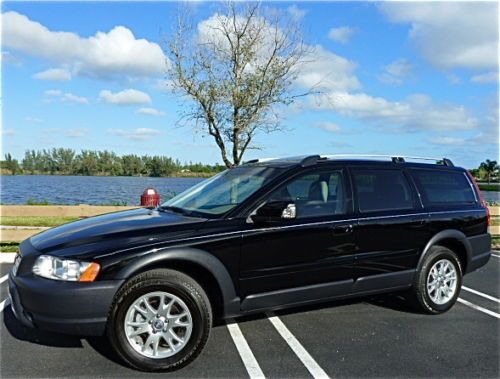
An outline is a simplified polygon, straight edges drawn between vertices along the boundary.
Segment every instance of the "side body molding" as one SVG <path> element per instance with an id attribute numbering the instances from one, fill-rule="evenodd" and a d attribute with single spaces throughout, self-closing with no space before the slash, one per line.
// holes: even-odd
<path id="1" fill-rule="evenodd" d="M 420 268 L 423 260 L 426 254 L 432 246 L 439 244 L 439 241 L 446 239 L 453 239 L 457 241 L 463 245 L 466 252 L 466 266 L 469 267 L 471 262 L 472 256 L 472 248 L 465 234 L 458 230 L 454 229 L 446 229 L 441 231 L 436 234 L 429 240 L 424 249 L 419 259 L 418 266 L 416 267 Z"/>
<path id="2" fill-rule="evenodd" d="M 223 313 L 223 317 L 231 317 L 240 314 L 240 298 L 237 296 L 235 286 L 228 271 L 218 258 L 207 252 L 198 249 L 190 248 L 168 248 L 159 251 L 146 254 L 138 257 L 131 262 L 116 275 L 117 278 L 126 279 L 132 276 L 143 268 L 149 266 L 155 266 L 160 263 L 165 265 L 168 269 L 168 261 L 174 261 L 191 262 L 204 268 L 212 274 L 218 283 L 222 295 L 224 308 Z"/>

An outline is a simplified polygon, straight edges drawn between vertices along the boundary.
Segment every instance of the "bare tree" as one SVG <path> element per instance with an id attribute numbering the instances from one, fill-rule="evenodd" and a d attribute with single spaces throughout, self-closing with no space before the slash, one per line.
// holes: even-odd
<path id="1" fill-rule="evenodd" d="M 283 12 L 263 7 L 258 3 L 242 3 L 228 2 L 223 11 L 195 26 L 191 17 L 180 16 L 175 33 L 168 39 L 166 50 L 171 62 L 168 74 L 172 88 L 193 101 L 193 105 L 183 116 L 194 122 L 197 128 L 214 139 L 226 166 L 230 167 L 240 164 L 247 149 L 255 148 L 254 137 L 259 132 L 271 133 L 280 129 L 279 120 L 275 113 L 278 105 L 290 105 L 296 98 L 305 94 L 294 94 L 292 90 L 301 60 L 307 52 L 301 38 L 298 20 Z"/>

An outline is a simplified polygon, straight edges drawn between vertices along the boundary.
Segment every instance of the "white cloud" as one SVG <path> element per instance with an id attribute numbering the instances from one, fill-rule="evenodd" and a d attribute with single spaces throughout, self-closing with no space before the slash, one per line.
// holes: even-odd
<path id="1" fill-rule="evenodd" d="M 149 140 L 161 134 L 160 130 L 149 128 L 137 128 L 133 130 L 115 129 L 108 129 L 107 132 L 113 135 L 118 136 L 137 141 L 144 141 Z"/>
<path id="2" fill-rule="evenodd" d="M 50 96 L 60 96 L 62 95 L 62 91 L 60 90 L 46 90 L 45 93 L 45 95 Z"/>
<path id="3" fill-rule="evenodd" d="M 287 8 L 288 13 L 290 14 L 293 19 L 298 21 L 302 19 L 306 15 L 308 11 L 304 9 L 299 8 L 297 5 L 292 5 Z"/>
<path id="4" fill-rule="evenodd" d="M 43 120 L 39 118 L 35 117 L 28 116 L 24 118 L 25 121 L 33 123 L 39 123 L 43 122 Z"/>
<path id="5" fill-rule="evenodd" d="M 165 72 L 166 64 L 166 58 L 160 46 L 145 39 L 136 39 L 132 31 L 123 26 L 117 26 L 108 32 L 98 32 L 93 36 L 84 39 L 75 33 L 59 31 L 52 31 L 43 25 L 17 12 L 10 11 L 2 14 L 2 28 L 3 46 L 49 61 L 70 66 L 73 72 L 94 77 L 110 77 L 127 75 L 134 76 L 158 76 Z"/>
<path id="6" fill-rule="evenodd" d="M 18 57 L 12 54 L 11 52 L 7 51 L 3 50 L 5 51 L 2 51 L 0 56 L 1 60 L 1 62 L 6 63 L 13 64 L 13 65 L 18 67 L 22 66 L 22 60 Z"/>
<path id="7" fill-rule="evenodd" d="M 71 102 L 81 104 L 89 104 L 88 98 L 84 97 L 75 95 L 71 93 L 64 93 L 63 91 L 59 90 L 48 90 L 44 92 L 47 97 L 43 100 L 46 102 L 51 102 L 54 100 L 58 100 L 64 102 Z"/>
<path id="8" fill-rule="evenodd" d="M 150 96 L 146 93 L 133 89 L 127 89 L 122 91 L 114 93 L 108 90 L 102 90 L 99 95 L 100 100 L 110 104 L 124 105 L 128 105 L 147 104 L 152 102 Z"/>
<path id="9" fill-rule="evenodd" d="M 313 87 L 318 89 L 337 90 L 350 90 L 359 88 L 360 84 L 357 78 L 353 73 L 357 66 L 356 63 L 325 49 L 320 45 L 313 46 L 305 46 L 306 53 L 296 70 L 297 75 L 296 84 L 309 89 Z M 198 34 L 197 36 L 199 43 L 209 43 L 218 47 L 219 51 L 227 53 L 229 48 L 229 43 L 226 37 L 224 37 L 221 31 L 221 25 L 228 25 L 228 29 L 233 30 L 231 22 L 226 16 L 216 13 L 207 19 L 200 22 L 197 27 Z M 265 61 L 272 51 L 273 38 L 274 32 L 270 29 L 263 33 L 261 46 L 256 53 L 256 61 L 260 60 Z M 262 18 L 255 18 L 254 23 L 258 24 L 265 22 Z M 237 17 L 235 22 L 240 23 L 244 21 L 241 17 Z M 252 65 L 247 65 L 249 71 L 252 69 Z M 265 31 L 267 26 L 263 26 Z"/>
<path id="10" fill-rule="evenodd" d="M 450 84 L 455 85 L 461 84 L 462 83 L 462 79 L 458 76 L 455 74 L 451 73 L 446 75 L 446 78 Z"/>
<path id="11" fill-rule="evenodd" d="M 324 49 L 320 44 L 312 47 L 308 55 L 305 56 L 298 72 L 297 80 L 297 84 L 307 88 L 316 87 L 328 90 L 350 90 L 359 88 L 360 84 L 358 79 L 353 73 L 357 66 L 357 64 L 333 53 Z"/>
<path id="12" fill-rule="evenodd" d="M 168 92 L 174 90 L 175 87 L 173 82 L 169 79 L 161 79 L 157 80 L 153 87 L 156 90 L 163 92 Z"/>
<path id="13" fill-rule="evenodd" d="M 148 107 L 137 109 L 135 113 L 146 115 L 155 116 L 164 116 L 165 114 L 165 113 L 154 108 Z"/>
<path id="14" fill-rule="evenodd" d="M 34 74 L 32 78 L 40 80 L 63 81 L 67 81 L 71 80 L 71 74 L 68 70 L 64 69 L 60 69 L 56 68 L 57 69 L 50 69 Z"/>
<path id="15" fill-rule="evenodd" d="M 337 27 L 331 28 L 328 34 L 328 36 L 331 40 L 344 44 L 348 43 L 356 31 L 356 29 L 352 27 L 344 26 L 340 27 Z"/>
<path id="16" fill-rule="evenodd" d="M 62 96 L 61 100 L 64 102 L 73 102 L 83 104 L 87 104 L 89 103 L 87 98 L 75 95 L 71 93 L 66 93 Z"/>
<path id="17" fill-rule="evenodd" d="M 330 132 L 337 133 L 341 132 L 341 127 L 336 124 L 332 122 L 322 122 L 317 124 L 318 127 L 325 130 Z"/>
<path id="18" fill-rule="evenodd" d="M 64 134 L 66 137 L 75 138 L 81 138 L 87 136 L 89 133 L 89 129 L 85 128 L 77 128 L 75 129 L 70 129 L 64 130 Z"/>
<path id="19" fill-rule="evenodd" d="M 90 130 L 86 128 L 76 128 L 72 129 L 56 128 L 45 128 L 41 130 L 43 132 L 44 136 L 44 137 L 51 136 L 60 136 L 64 135 L 65 137 L 74 138 L 81 138 L 86 136 L 89 134 Z"/>
<path id="20" fill-rule="evenodd" d="M 500 144 L 499 127 L 499 105 L 496 96 L 494 96 L 494 99 L 489 107 L 486 112 L 483 122 L 483 126 L 480 132 L 470 140 L 474 143 L 484 147 L 486 145 L 491 144 L 498 145 Z M 496 153 L 498 156 L 498 147 Z"/>
<path id="21" fill-rule="evenodd" d="M 3 129 L 2 127 L 2 135 L 5 136 L 14 136 L 15 134 L 15 130 L 13 129 Z"/>
<path id="22" fill-rule="evenodd" d="M 448 104 L 436 104 L 426 95 L 413 95 L 402 101 L 390 101 L 381 97 L 374 97 L 364 93 L 331 92 L 316 97 L 314 107 L 318 109 L 335 111 L 341 115 L 375 122 L 378 126 L 390 126 L 400 128 L 406 131 L 430 130 L 435 131 L 466 130 L 476 129 L 479 125 L 479 121 L 470 115 L 464 107 Z"/>
<path id="23" fill-rule="evenodd" d="M 429 138 L 428 141 L 433 144 L 440 145 L 461 145 L 465 144 L 466 140 L 463 138 L 451 137 L 447 136 L 443 136 L 441 137 L 437 137 Z"/>
<path id="24" fill-rule="evenodd" d="M 498 57 L 498 6 L 496 2 L 384 2 L 379 5 L 380 9 L 392 22 L 403 23 L 409 23 L 411 27 L 409 38 L 431 64 L 441 68 L 452 68 L 456 67 L 478 69 L 497 67 Z"/>
<path id="25" fill-rule="evenodd" d="M 499 75 L 498 71 L 493 71 L 482 74 L 476 75 L 471 78 L 471 82 L 477 84 L 481 84 L 498 83 L 499 81 Z"/>
<path id="26" fill-rule="evenodd" d="M 399 59 L 394 61 L 388 65 L 383 67 L 383 71 L 378 77 L 379 80 L 388 84 L 394 84 L 398 85 L 402 84 L 404 80 L 410 76 L 412 72 L 412 66 L 410 62 L 406 59 Z"/>

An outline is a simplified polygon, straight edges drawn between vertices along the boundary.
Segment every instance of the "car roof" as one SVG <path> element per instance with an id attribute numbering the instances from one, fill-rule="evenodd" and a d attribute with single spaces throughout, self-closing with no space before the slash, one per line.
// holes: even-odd
<path id="1" fill-rule="evenodd" d="M 336 163 L 345 165 L 366 166 L 380 166 L 425 168 L 448 169 L 453 168 L 462 170 L 461 168 L 455 167 L 450 159 L 446 158 L 415 157 L 398 155 L 362 155 L 350 154 L 342 155 L 313 155 L 297 156 L 277 158 L 266 158 L 250 160 L 244 163 L 245 166 L 258 166 L 284 168 L 301 167 L 305 167 L 327 163 Z"/>

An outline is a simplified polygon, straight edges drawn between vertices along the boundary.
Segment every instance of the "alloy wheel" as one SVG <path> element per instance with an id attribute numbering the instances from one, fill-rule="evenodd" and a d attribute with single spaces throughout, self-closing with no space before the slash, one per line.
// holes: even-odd
<path id="1" fill-rule="evenodd" d="M 446 303 L 453 298 L 457 290 L 457 272 L 454 264 L 447 259 L 442 259 L 435 262 L 428 274 L 426 286 L 427 292 L 431 300 L 436 304 L 441 305 Z"/>
<path id="2" fill-rule="evenodd" d="M 184 348 L 189 340 L 193 326 L 192 316 L 187 306 L 181 298 L 168 292 L 156 291 L 141 296 L 131 304 L 126 314 L 124 322 L 124 328 L 127 339 L 132 348 L 140 354 L 146 357 L 156 359 L 161 359 L 170 357 L 176 354 Z"/>

